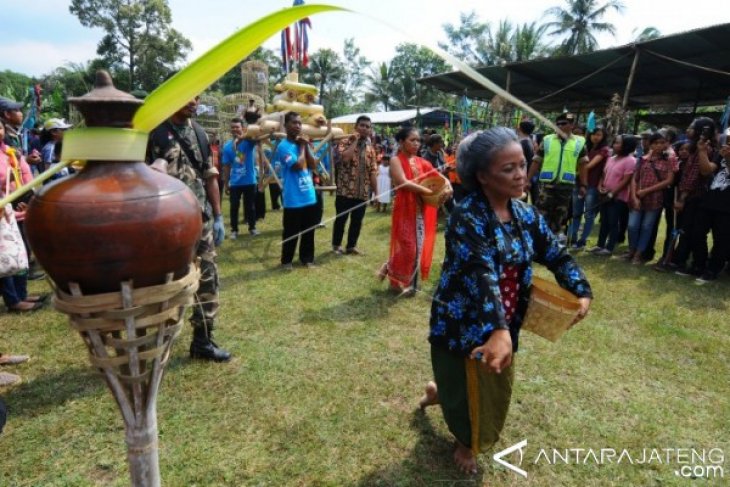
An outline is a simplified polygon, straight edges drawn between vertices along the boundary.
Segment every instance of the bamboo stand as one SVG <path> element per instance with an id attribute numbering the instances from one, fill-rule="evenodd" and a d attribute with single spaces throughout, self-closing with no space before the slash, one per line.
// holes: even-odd
<path id="1" fill-rule="evenodd" d="M 167 274 L 166 284 L 134 289 L 132 281 L 122 282 L 120 292 L 83 296 L 78 285 L 69 284 L 70 295 L 55 287 L 54 305 L 58 311 L 69 315 L 71 326 L 79 332 L 88 348 L 90 363 L 99 369 L 116 400 L 124 420 L 131 484 L 136 487 L 160 487 L 156 401 L 165 363 L 169 358 L 173 341 L 181 331 L 185 307 L 191 303 L 198 286 L 199 272 L 198 267 L 192 266 L 187 275 L 173 282 L 173 274 Z"/>

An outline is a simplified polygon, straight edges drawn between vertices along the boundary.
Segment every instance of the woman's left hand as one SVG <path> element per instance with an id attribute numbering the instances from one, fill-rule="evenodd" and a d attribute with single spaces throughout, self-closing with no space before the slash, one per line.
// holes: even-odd
<path id="1" fill-rule="evenodd" d="M 591 304 L 592 298 L 584 297 L 582 298 L 578 298 L 579 303 L 580 307 L 576 316 L 570 326 L 571 328 L 586 317 L 588 313 Z"/>

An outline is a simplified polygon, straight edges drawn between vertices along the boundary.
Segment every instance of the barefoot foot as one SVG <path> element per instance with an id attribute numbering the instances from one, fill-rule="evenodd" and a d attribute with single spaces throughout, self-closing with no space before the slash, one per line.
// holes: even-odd
<path id="1" fill-rule="evenodd" d="M 437 388 L 436 383 L 429 381 L 426 387 L 424 396 L 420 399 L 419 404 L 420 409 L 423 411 L 427 408 L 426 407 L 439 404 L 439 400 Z"/>
<path id="2" fill-rule="evenodd" d="M 387 277 L 388 273 L 388 264 L 387 262 L 383 264 L 379 270 L 376 275 L 379 280 L 382 281 Z"/>
<path id="3" fill-rule="evenodd" d="M 454 460 L 459 470 L 468 475 L 473 475 L 477 473 L 477 462 L 470 448 L 463 445 L 457 441 L 457 447 L 454 453 Z"/>

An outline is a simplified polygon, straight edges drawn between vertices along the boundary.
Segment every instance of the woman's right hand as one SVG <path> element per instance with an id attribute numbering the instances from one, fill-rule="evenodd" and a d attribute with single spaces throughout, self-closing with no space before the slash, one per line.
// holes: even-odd
<path id="1" fill-rule="evenodd" d="M 480 353 L 481 355 L 481 362 L 492 372 L 499 374 L 511 364 L 512 358 L 512 342 L 509 330 L 504 329 L 500 329 L 492 332 L 489 338 L 485 344 L 472 350 L 470 357 L 475 360 Z"/>

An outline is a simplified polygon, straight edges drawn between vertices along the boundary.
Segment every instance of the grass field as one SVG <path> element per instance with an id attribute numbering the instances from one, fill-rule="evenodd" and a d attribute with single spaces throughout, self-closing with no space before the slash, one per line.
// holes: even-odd
<path id="1" fill-rule="evenodd" d="M 427 336 L 430 296 L 443 254 L 443 237 L 438 239 L 433 275 L 415 299 L 396 299 L 373 277 L 388 251 L 390 216 L 368 210 L 359 247 L 368 253 L 363 258 L 330 254 L 331 224 L 316 233 L 317 269 L 278 270 L 281 213 L 268 213 L 259 237 L 226 241 L 220 250 L 221 310 L 216 340 L 236 356 L 231 363 L 219 365 L 190 361 L 186 355 L 192 331 L 187 326 L 176 345 L 162 385 L 158 407 L 161 470 L 164 486 L 557 486 L 641 486 L 730 485 L 730 462 L 723 459 L 724 478 L 690 480 L 676 475 L 678 463 L 596 464 L 592 460 L 551 465 L 536 459 L 541 449 L 626 449 L 639 460 L 643 449 L 720 449 L 730 457 L 730 277 L 700 288 L 687 278 L 660 274 L 613 259 L 578 255 L 597 296 L 588 318 L 555 345 L 525 332 L 517 358 L 517 385 L 503 438 L 494 450 L 481 456 L 478 476 L 463 477 L 451 464 L 452 441 L 437 407 L 418 413 L 416 404 L 431 373 Z M 45 310 L 30 316 L 0 314 L 0 351 L 32 354 L 32 362 L 2 370 L 23 375 L 23 384 L 1 392 L 10 408 L 9 422 L 0 440 L 0 486 L 119 486 L 128 484 L 123 425 L 110 392 L 88 364 L 86 349 L 59 312 Z M 529 472 L 527 480 L 493 462 L 492 453 L 527 439 L 523 468 Z M 47 291 L 45 283 L 32 282 L 32 291 Z M 332 214 L 334 197 L 327 197 L 327 216 Z M 517 463 L 517 453 L 505 458 Z"/>

